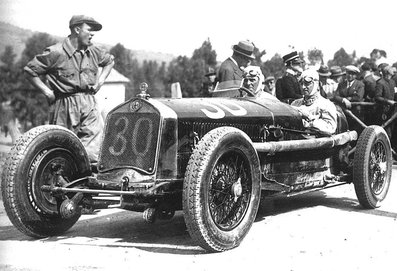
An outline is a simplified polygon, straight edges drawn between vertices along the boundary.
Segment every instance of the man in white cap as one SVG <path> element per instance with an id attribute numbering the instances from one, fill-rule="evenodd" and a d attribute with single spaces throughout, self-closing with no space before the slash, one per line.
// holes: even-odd
<path id="1" fill-rule="evenodd" d="M 95 163 L 98 158 L 101 135 L 104 126 L 102 117 L 98 108 L 94 94 L 102 87 L 114 64 L 113 56 L 98 47 L 93 45 L 91 41 L 95 31 L 102 30 L 102 25 L 91 17 L 83 15 L 76 15 L 71 18 L 69 23 L 70 35 L 61 42 L 45 49 L 43 53 L 36 56 L 25 66 L 24 70 L 27 75 L 28 80 L 40 91 L 46 96 L 48 101 L 51 106 L 49 120 L 50 124 L 55 124 L 63 126 L 71 130 L 79 137 L 86 149 L 91 162 Z M 47 84 L 39 78 L 45 74 Z"/>
<path id="2" fill-rule="evenodd" d="M 347 108 L 351 108 L 351 102 L 362 102 L 364 97 L 364 83 L 357 79 L 357 76 L 361 73 L 358 67 L 349 64 L 346 68 L 346 80 L 339 84 L 334 97 L 334 100 L 338 103 L 345 106 Z"/>
<path id="3" fill-rule="evenodd" d="M 331 135 L 336 132 L 337 124 L 337 111 L 335 105 L 327 99 L 321 96 L 319 89 L 319 76 L 316 70 L 312 69 L 303 71 L 301 81 L 304 97 L 293 101 L 291 105 L 300 111 L 304 127 L 315 130 L 327 135 Z"/>
<path id="4" fill-rule="evenodd" d="M 243 77 L 243 69 L 249 65 L 251 61 L 255 58 L 253 53 L 255 48 L 252 42 L 248 41 L 241 41 L 237 44 L 232 47 L 233 51 L 233 55 L 224 61 L 221 65 L 218 72 L 218 82 L 233 81 L 241 81 Z"/>
<path id="5" fill-rule="evenodd" d="M 365 87 L 364 83 L 356 78 L 360 73 L 360 69 L 353 65 L 349 65 L 345 67 L 346 73 L 346 79 L 339 84 L 334 96 L 333 101 L 344 108 L 351 109 L 351 112 L 362 121 L 364 121 L 364 113 L 360 105 L 352 107 L 351 102 L 364 102 Z M 354 119 L 348 118 L 349 128 L 358 132 L 359 133 L 363 130 L 362 126 L 356 121 Z"/>

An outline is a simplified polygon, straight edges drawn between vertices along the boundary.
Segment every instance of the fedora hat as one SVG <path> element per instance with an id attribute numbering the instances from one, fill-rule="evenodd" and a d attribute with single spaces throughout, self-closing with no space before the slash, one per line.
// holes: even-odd
<path id="1" fill-rule="evenodd" d="M 237 45 L 233 45 L 232 50 L 233 48 L 233 51 L 241 55 L 242 55 L 251 59 L 255 59 L 253 52 L 254 51 L 254 47 L 253 43 L 247 40 L 248 41 L 240 41 Z"/>
<path id="2" fill-rule="evenodd" d="M 321 76 L 327 77 L 331 75 L 331 72 L 330 72 L 328 67 L 325 65 L 321 65 L 319 69 L 317 71 L 320 77 Z"/>
<path id="3" fill-rule="evenodd" d="M 102 29 L 102 25 L 94 19 L 91 17 L 84 15 L 73 15 L 69 22 L 69 28 L 73 27 L 71 26 L 79 25 L 83 23 L 90 25 L 93 31 L 98 31 Z"/>
<path id="4" fill-rule="evenodd" d="M 346 73 L 342 71 L 341 67 L 337 66 L 333 66 L 330 68 L 331 76 L 331 77 L 335 77 L 344 75 Z"/>
<path id="5" fill-rule="evenodd" d="M 303 62 L 300 58 L 297 52 L 298 51 L 294 51 L 290 53 L 285 55 L 282 57 L 285 64 L 286 64 L 290 63 L 299 64 Z"/>

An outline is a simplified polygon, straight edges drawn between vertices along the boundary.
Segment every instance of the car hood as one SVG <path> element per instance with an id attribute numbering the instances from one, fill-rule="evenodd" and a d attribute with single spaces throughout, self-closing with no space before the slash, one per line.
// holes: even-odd
<path id="1" fill-rule="evenodd" d="M 206 122 L 239 123 L 251 123 L 271 125 L 294 129 L 303 129 L 301 116 L 298 111 L 288 104 L 283 103 L 276 99 L 239 98 L 223 98 L 192 98 L 170 99 L 156 99 L 173 110 L 177 115 L 178 120 L 183 121 Z"/>

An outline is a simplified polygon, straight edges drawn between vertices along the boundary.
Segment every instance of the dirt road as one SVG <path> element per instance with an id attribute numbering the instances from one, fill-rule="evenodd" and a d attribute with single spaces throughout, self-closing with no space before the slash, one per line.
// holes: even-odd
<path id="1" fill-rule="evenodd" d="M 104 210 L 92 215 L 83 215 L 81 220 L 63 236 L 38 240 L 28 238 L 15 229 L 6 217 L 2 203 L 0 203 L 0 270 L 163 270 L 246 270 L 250 269 L 265 270 L 340 270 L 396 270 L 397 248 L 397 167 L 394 165 L 392 184 L 387 198 L 380 209 L 372 210 L 364 210 L 359 206 L 352 185 L 346 185 L 314 193 L 264 202 L 255 223 L 240 247 L 223 253 L 209 254 L 194 244 L 186 230 L 182 213 L 178 212 L 172 220 L 149 225 L 142 220 L 141 214 L 116 210 Z"/>

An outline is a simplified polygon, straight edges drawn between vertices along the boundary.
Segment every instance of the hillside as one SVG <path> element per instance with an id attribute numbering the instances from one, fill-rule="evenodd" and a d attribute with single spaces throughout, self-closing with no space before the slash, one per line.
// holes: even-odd
<path id="1" fill-rule="evenodd" d="M 4 22 L 0 21 L 0 55 L 4 52 L 6 46 L 11 45 L 18 57 L 17 56 L 17 60 L 25 48 L 25 43 L 35 32 L 31 30 L 21 28 Z M 132 51 L 136 59 L 141 63 L 145 60 L 149 60 L 157 61 L 160 65 L 164 60 L 167 64 L 175 57 L 172 55 L 159 52 L 141 51 L 143 50 L 135 50 L 131 48 L 127 48 Z M 116 44 L 112 45 L 106 44 L 100 44 L 108 49 L 112 48 Z M 61 40 L 63 37 L 53 36 L 57 40 Z"/>

